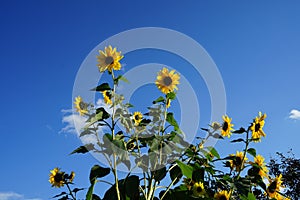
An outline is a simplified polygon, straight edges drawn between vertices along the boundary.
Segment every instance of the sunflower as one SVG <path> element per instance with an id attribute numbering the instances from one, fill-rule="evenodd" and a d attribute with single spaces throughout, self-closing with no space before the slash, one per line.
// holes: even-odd
<path id="1" fill-rule="evenodd" d="M 134 112 L 133 116 L 133 120 L 136 126 L 139 125 L 139 124 L 142 120 L 143 116 L 141 112 Z"/>
<path id="2" fill-rule="evenodd" d="M 229 191 L 223 190 L 219 192 L 214 195 L 214 198 L 218 200 L 229 200 L 230 196 L 231 195 L 227 192 Z"/>
<path id="3" fill-rule="evenodd" d="M 205 193 L 205 191 L 204 186 L 202 182 L 196 182 L 193 186 L 193 195 L 196 197 L 200 197 L 204 195 Z"/>
<path id="4" fill-rule="evenodd" d="M 180 76 L 177 74 L 175 74 L 175 70 L 170 71 L 166 68 L 163 68 L 162 70 L 158 72 L 157 78 L 155 83 L 159 90 L 165 94 L 168 94 L 169 92 L 173 92 L 175 89 L 178 90 L 177 86 L 179 83 Z"/>
<path id="5" fill-rule="evenodd" d="M 112 103 L 112 99 L 111 101 L 112 95 L 111 91 L 107 90 L 106 90 L 102 92 L 104 100 L 105 103 L 111 105 Z"/>
<path id="6" fill-rule="evenodd" d="M 213 122 L 210 126 L 211 126 L 211 128 L 215 131 L 219 130 L 222 126 L 217 122 Z"/>
<path id="7" fill-rule="evenodd" d="M 225 115 L 222 117 L 224 121 L 222 125 L 221 134 L 223 136 L 230 138 L 231 134 L 232 134 L 231 131 L 232 130 L 234 129 L 232 127 L 235 125 L 231 124 L 232 119 L 230 118 L 226 115 Z"/>
<path id="8" fill-rule="evenodd" d="M 59 168 L 55 168 L 49 172 L 52 172 L 49 175 L 49 181 L 52 185 L 52 187 L 56 187 L 58 188 L 62 187 L 65 183 L 64 178 L 65 172 L 60 171 L 60 169 Z"/>
<path id="9" fill-rule="evenodd" d="M 235 167 L 236 171 L 240 171 L 244 166 L 245 161 L 248 159 L 246 156 L 244 158 L 244 152 L 241 152 L 237 151 L 235 155 L 233 154 L 229 155 L 233 157 L 233 159 L 229 161 L 230 165 L 230 166 L 233 170 Z"/>
<path id="10" fill-rule="evenodd" d="M 69 180 L 69 182 L 73 182 L 75 176 L 75 172 L 72 171 L 68 178 Z"/>
<path id="11" fill-rule="evenodd" d="M 260 112 L 259 111 L 259 116 L 254 119 L 254 121 L 251 126 L 250 129 L 252 132 L 252 138 L 255 142 L 259 142 L 260 141 L 262 136 L 265 137 L 266 135 L 262 129 L 265 123 L 266 114 L 261 115 L 263 114 Z"/>
<path id="12" fill-rule="evenodd" d="M 88 104 L 84 102 L 83 101 L 81 97 L 79 96 L 77 97 L 76 97 L 74 102 L 76 110 L 81 116 L 88 113 L 87 107 L 88 109 Z"/>
<path id="13" fill-rule="evenodd" d="M 112 72 L 112 70 L 119 70 L 121 69 L 121 65 L 119 61 L 123 58 L 123 55 L 121 55 L 121 52 L 117 52 L 116 48 L 113 48 L 110 46 L 107 47 L 106 46 L 104 51 L 99 50 L 99 54 L 101 54 L 97 56 L 98 62 L 97 66 L 98 66 L 100 72 L 105 72 L 103 71 L 107 70 L 110 72 Z"/>
<path id="14" fill-rule="evenodd" d="M 279 192 L 282 187 L 281 185 L 282 183 L 282 174 L 279 174 L 281 175 L 275 177 L 275 179 L 271 180 L 270 183 L 267 188 L 267 193 L 270 198 L 276 198 L 276 199 L 280 196 L 277 192 L 278 190 Z"/>
<path id="15" fill-rule="evenodd" d="M 263 161 L 265 160 L 263 156 L 259 155 L 256 155 L 254 159 L 254 163 L 258 165 L 260 168 L 259 175 L 262 177 L 268 177 L 268 170 L 266 166 L 266 163 Z"/>

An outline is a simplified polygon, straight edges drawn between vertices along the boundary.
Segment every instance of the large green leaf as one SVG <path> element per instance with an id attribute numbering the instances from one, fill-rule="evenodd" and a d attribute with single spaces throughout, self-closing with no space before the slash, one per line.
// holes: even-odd
<path id="1" fill-rule="evenodd" d="M 159 97 L 155 100 L 154 99 L 153 104 L 159 103 L 160 102 L 164 102 L 165 101 L 164 97 L 161 96 Z"/>
<path id="2" fill-rule="evenodd" d="M 175 131 L 179 131 L 179 127 L 178 124 L 173 115 L 174 114 L 170 112 L 168 113 L 167 114 L 166 121 L 171 125 L 173 126 Z"/>
<path id="3" fill-rule="evenodd" d="M 172 92 L 170 92 L 166 95 L 167 99 L 174 100 L 176 97 L 176 93 Z"/>
<path id="4" fill-rule="evenodd" d="M 100 91 L 101 92 L 107 90 L 111 90 L 111 89 L 108 83 L 102 83 L 102 84 L 98 86 L 95 88 L 91 89 L 91 91 Z"/>
<path id="5" fill-rule="evenodd" d="M 153 176 L 155 181 L 159 181 L 158 182 L 162 180 L 166 175 L 167 171 L 165 166 L 159 166 L 160 168 L 158 170 L 152 171 Z"/>
<path id="6" fill-rule="evenodd" d="M 207 147 L 207 148 L 213 156 L 218 157 L 216 158 L 220 159 L 220 156 L 216 149 L 213 147 Z"/>
<path id="7" fill-rule="evenodd" d="M 169 174 L 170 172 L 170 177 L 173 182 L 175 179 L 174 185 L 179 182 L 179 181 L 183 175 L 181 170 L 179 166 L 177 165 L 176 165 L 170 170 Z"/>
<path id="8" fill-rule="evenodd" d="M 76 149 L 70 153 L 70 155 L 76 153 L 80 153 L 84 154 L 94 149 L 94 145 L 92 144 L 86 144 L 88 145 L 81 146 Z"/>
<path id="9" fill-rule="evenodd" d="M 101 178 L 109 174 L 110 172 L 110 168 L 104 168 L 98 165 L 94 165 L 91 169 L 90 173 L 90 177 L 89 177 L 91 184 L 94 183 L 97 178 Z"/>
<path id="10" fill-rule="evenodd" d="M 248 153 L 254 157 L 256 156 L 256 149 L 252 148 L 249 148 L 247 151 Z"/>
<path id="11" fill-rule="evenodd" d="M 186 164 L 178 160 L 176 162 L 180 168 L 182 172 L 182 174 L 188 178 L 192 179 L 193 169 L 193 167 Z"/>
<path id="12" fill-rule="evenodd" d="M 197 168 L 199 169 L 194 169 L 192 175 L 192 180 L 196 182 L 201 182 L 199 181 L 203 182 L 204 178 L 204 169 L 202 168 Z"/>

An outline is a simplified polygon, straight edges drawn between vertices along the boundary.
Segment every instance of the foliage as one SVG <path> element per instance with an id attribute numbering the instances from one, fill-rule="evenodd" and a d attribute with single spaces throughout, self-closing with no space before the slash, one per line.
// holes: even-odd
<path id="1" fill-rule="evenodd" d="M 86 193 L 86 200 L 101 199 L 94 190 L 96 184 L 107 183 L 111 185 L 102 198 L 106 200 L 133 200 L 140 199 L 145 200 L 162 199 L 166 200 L 177 199 L 248 199 L 253 200 L 258 198 L 273 199 L 286 199 L 281 193 L 282 185 L 281 174 L 275 173 L 273 179 L 269 174 L 263 157 L 256 152 L 254 145 L 267 135 L 263 130 L 266 114 L 259 113 L 247 127 L 242 127 L 235 131 L 231 118 L 224 114 L 222 122 L 214 122 L 207 128 L 202 128 L 206 136 L 197 140 L 194 145 L 184 141 L 185 135 L 176 120 L 176 116 L 169 110 L 171 103 L 176 97 L 176 92 L 180 77 L 175 71 L 164 68 L 157 75 L 156 86 L 164 95 L 155 99 L 145 114 L 133 109 L 133 105 L 126 101 L 122 95 L 116 92 L 120 81 L 128 82 L 122 74 L 115 75 L 121 68 L 120 60 L 124 57 L 116 49 L 109 46 L 98 56 L 98 65 L 100 73 L 108 73 L 112 81 L 103 83 L 90 90 L 102 93 L 104 101 L 109 109 L 85 102 L 81 97 L 75 97 L 75 108 L 79 114 L 86 117 L 86 124 L 79 137 L 95 136 L 95 141 L 89 144 L 85 144 L 74 150 L 70 154 L 84 154 L 90 152 L 103 155 L 107 162 L 108 168 L 96 165 L 91 168 L 90 175 L 90 185 Z M 221 156 L 215 148 L 206 144 L 207 140 L 211 138 L 222 140 L 226 137 L 230 138 L 233 134 L 236 138 L 230 143 L 240 143 L 244 146 L 241 150 L 229 155 Z M 66 185 L 68 191 L 55 196 L 55 198 L 66 199 L 76 199 L 76 193 L 83 188 L 71 189 L 67 179 L 60 179 L 64 173 L 51 174 L 51 184 L 61 187 Z M 121 165 L 126 166 L 128 172 L 125 177 L 119 177 L 118 169 Z M 109 174 L 113 174 L 114 182 L 110 183 L 104 179 Z M 136 169 L 140 173 L 133 173 Z"/>

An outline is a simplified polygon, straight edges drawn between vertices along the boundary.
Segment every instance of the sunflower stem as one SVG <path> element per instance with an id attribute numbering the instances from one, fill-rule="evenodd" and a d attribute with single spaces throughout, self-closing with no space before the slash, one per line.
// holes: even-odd
<path id="1" fill-rule="evenodd" d="M 76 200 L 76 198 L 73 194 L 69 186 L 68 182 L 66 182 L 66 185 L 69 191 L 69 196 L 70 194 L 73 199 L 74 200 Z"/>

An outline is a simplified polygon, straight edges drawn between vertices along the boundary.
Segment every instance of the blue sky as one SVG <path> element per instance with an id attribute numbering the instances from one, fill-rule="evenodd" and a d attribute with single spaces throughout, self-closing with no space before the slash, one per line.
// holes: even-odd
<path id="1" fill-rule="evenodd" d="M 300 124 L 300 95 L 299 91 L 300 57 L 300 1 L 294 1 L 234 1 L 190 1 L 179 3 L 172 1 L 68 1 L 13 1 L 1 1 L 0 11 L 1 43 L 0 47 L 1 59 L 1 71 L 0 78 L 2 114 L 0 125 L 0 156 L 1 160 L 0 171 L 0 200 L 21 199 L 48 199 L 60 191 L 51 188 L 48 179 L 49 170 L 57 166 L 67 171 L 74 170 L 77 174 L 75 179 L 79 186 L 88 187 L 89 168 L 98 162 L 92 156 L 68 155 L 73 149 L 82 144 L 76 135 L 60 131 L 68 124 L 61 123 L 65 113 L 61 112 L 72 107 L 72 90 L 77 71 L 87 54 L 102 41 L 115 34 L 133 28 L 152 26 L 169 28 L 184 33 L 199 42 L 208 52 L 218 67 L 225 85 L 227 98 L 227 112 L 232 118 L 237 127 L 248 124 L 259 111 L 267 112 L 268 116 L 265 127 L 267 138 L 255 147 L 267 158 L 274 156 L 276 151 L 285 152 L 292 148 L 297 156 L 300 157 L 300 148 L 298 144 Z M 216 145 L 226 153 L 231 153 L 235 149 L 226 148 L 222 142 Z M 146 56 L 140 56 L 140 63 L 153 61 Z M 205 126 L 210 120 L 204 117 L 200 125 Z M 294 119 L 290 118 L 292 109 Z M 203 108 L 205 116 L 207 108 Z"/>

